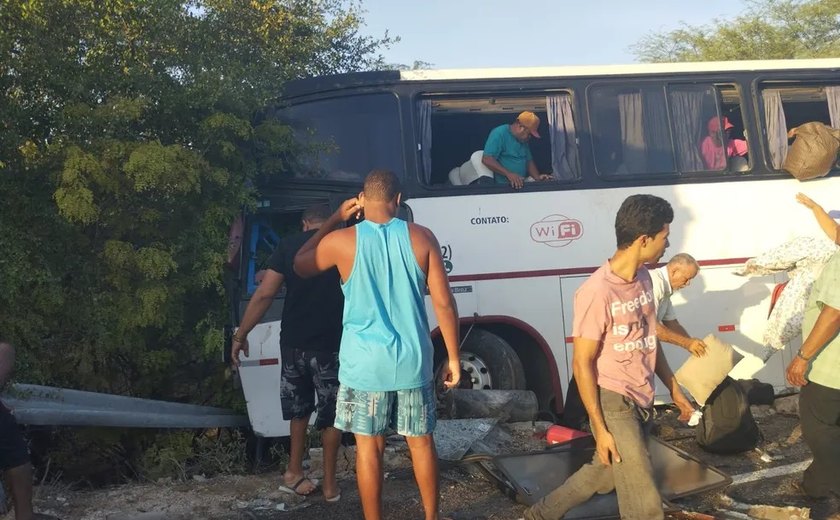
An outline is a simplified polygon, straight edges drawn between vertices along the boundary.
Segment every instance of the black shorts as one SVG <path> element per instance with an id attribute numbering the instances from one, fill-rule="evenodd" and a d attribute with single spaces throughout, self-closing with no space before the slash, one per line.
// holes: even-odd
<path id="1" fill-rule="evenodd" d="M 4 471 L 18 467 L 28 463 L 30 459 L 27 445 L 21 434 L 17 423 L 13 415 L 0 403 L 0 471 Z"/>
<path id="2" fill-rule="evenodd" d="M 282 366 L 281 375 L 281 406 L 284 419 L 296 419 L 308 417 L 313 411 L 317 410 L 315 427 L 320 430 L 334 425 L 337 394 L 339 385 L 338 378 L 338 352 L 313 351 L 300 349 L 281 349 Z M 315 399 L 317 393 L 317 408 Z"/>

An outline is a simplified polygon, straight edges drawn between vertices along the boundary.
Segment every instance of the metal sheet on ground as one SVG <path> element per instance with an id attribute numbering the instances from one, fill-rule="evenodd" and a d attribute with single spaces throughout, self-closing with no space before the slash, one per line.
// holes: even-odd
<path id="1" fill-rule="evenodd" d="M 496 418 L 486 418 L 482 419 L 470 419 L 438 420 L 434 432 L 434 439 L 439 459 L 454 461 L 460 460 L 476 441 L 484 438 L 494 427 L 497 422 Z"/>
<path id="2" fill-rule="evenodd" d="M 494 456 L 491 463 L 502 477 L 500 481 L 514 492 L 517 500 L 527 505 L 532 505 L 559 486 L 583 465 L 591 461 L 595 449 L 590 441 L 586 443 L 578 442 L 566 449 L 548 450 L 544 452 L 519 455 Z M 664 500 L 670 500 L 724 487 L 731 483 L 731 478 L 717 469 L 706 464 L 683 451 L 654 437 L 648 439 L 648 449 L 651 455 L 657 485 Z M 587 502 L 569 511 L 563 518 L 577 520 L 593 520 L 619 517 L 617 498 L 614 492 L 606 495 L 596 495 Z"/>

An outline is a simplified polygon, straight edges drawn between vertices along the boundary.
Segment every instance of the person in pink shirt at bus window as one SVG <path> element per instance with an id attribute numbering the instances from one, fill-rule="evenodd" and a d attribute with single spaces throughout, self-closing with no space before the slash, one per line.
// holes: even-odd
<path id="1" fill-rule="evenodd" d="M 740 139 L 731 139 L 729 136 L 731 129 L 735 127 L 726 116 L 722 117 L 714 116 L 707 123 L 708 135 L 702 140 L 700 148 L 701 153 L 705 165 L 708 170 L 724 170 L 727 166 L 727 159 L 730 157 L 742 157 L 747 155 L 748 149 L 746 140 Z M 723 131 L 721 131 L 721 122 L 723 126 Z"/>

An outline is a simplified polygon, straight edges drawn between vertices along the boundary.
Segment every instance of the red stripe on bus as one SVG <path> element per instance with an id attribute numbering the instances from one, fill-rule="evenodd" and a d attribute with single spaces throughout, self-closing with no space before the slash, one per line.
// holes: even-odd
<path id="1" fill-rule="evenodd" d="M 731 332 L 735 331 L 736 327 L 735 325 L 720 325 L 718 328 L 719 332 Z"/>
<path id="2" fill-rule="evenodd" d="M 574 343 L 573 342 L 574 337 L 570 336 L 569 336 L 565 338 L 565 342 L 568 344 Z"/>
<path id="3" fill-rule="evenodd" d="M 507 279 L 526 278 L 556 276 L 590 274 L 597 270 L 597 267 L 583 267 L 579 268 L 559 269 L 542 270 L 502 272 L 464 275 L 457 275 L 449 277 L 450 282 L 475 281 L 488 280 Z"/>
<path id="4" fill-rule="evenodd" d="M 454 275 L 449 277 L 450 282 L 458 282 L 524 278 L 528 278 L 590 274 L 597 270 L 601 266 L 593 266 L 591 267 L 585 267 L 558 269 L 519 271 Z M 698 262 L 701 267 L 708 266 L 720 266 L 738 264 L 742 264 L 750 258 L 730 258 L 728 259 L 722 259 L 702 260 Z M 665 264 L 657 264 L 660 266 Z"/>
<path id="5" fill-rule="evenodd" d="M 706 260 L 698 261 L 698 263 L 701 267 L 706 266 L 716 266 L 736 264 L 743 264 L 751 258 L 746 258 L 740 258 L 720 259 Z"/>
<path id="6" fill-rule="evenodd" d="M 267 359 L 251 360 L 240 360 L 240 367 L 249 367 L 264 366 L 279 365 L 279 358 L 265 358 Z"/>

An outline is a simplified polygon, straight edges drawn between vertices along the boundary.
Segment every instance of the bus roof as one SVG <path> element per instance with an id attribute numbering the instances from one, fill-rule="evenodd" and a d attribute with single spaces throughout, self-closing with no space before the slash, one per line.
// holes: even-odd
<path id="1" fill-rule="evenodd" d="M 836 70 L 840 72 L 840 58 L 823 59 L 735 61 L 719 62 L 694 62 L 548 67 L 416 70 L 404 71 L 390 70 L 358 72 L 312 77 L 284 83 L 282 97 L 287 98 L 349 88 L 429 81 L 488 80 L 504 80 L 517 79 L 631 76 L 721 72 Z"/>
<path id="2" fill-rule="evenodd" d="M 462 69 L 414 70 L 400 72 L 400 79 L 406 81 L 486 79 L 524 78 L 567 77 L 659 74 L 675 74 L 679 73 L 784 70 L 840 69 L 840 58 L 827 58 L 825 59 L 729 61 L 719 62 L 643 63 L 639 64 L 547 67 L 533 67 Z"/>

